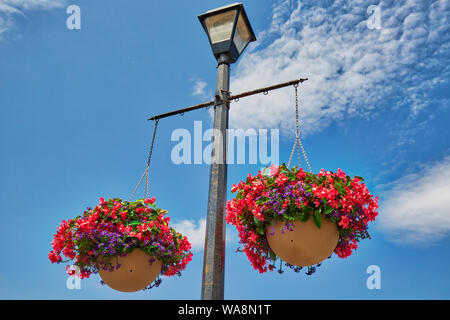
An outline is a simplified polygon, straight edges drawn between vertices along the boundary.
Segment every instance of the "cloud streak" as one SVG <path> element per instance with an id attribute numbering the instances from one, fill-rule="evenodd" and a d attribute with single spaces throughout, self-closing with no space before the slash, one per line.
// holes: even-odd
<path id="1" fill-rule="evenodd" d="M 66 2 L 66 0 L 0 0 L 0 39 L 5 32 L 12 29 L 14 26 L 14 22 L 15 18 L 19 15 L 24 16 L 26 11 L 44 10 L 48 10 L 62 7 Z"/>
<path id="2" fill-rule="evenodd" d="M 391 184 L 390 191 L 385 193 L 385 197 L 380 207 L 380 214 L 377 219 L 379 228 L 394 242 L 403 242 L 419 244 L 424 244 L 433 243 L 442 239 L 450 233 L 450 156 L 433 165 L 428 165 L 418 172 L 407 175 Z"/>
<path id="3" fill-rule="evenodd" d="M 450 0 L 429 0 L 381 1 L 379 5 L 381 14 L 381 29 L 369 29 L 366 22 L 370 17 L 366 10 L 374 2 L 365 0 L 353 1 L 303 1 L 283 0 L 274 6 L 271 28 L 258 35 L 259 41 L 251 46 L 238 65 L 231 80 L 231 86 L 234 93 L 303 77 L 310 78 L 300 88 L 300 108 L 304 131 L 310 133 L 321 130 L 332 122 L 352 117 L 374 118 L 384 108 L 409 108 L 412 117 L 426 108 L 431 100 L 429 89 L 447 82 L 450 74 Z M 294 128 L 293 116 L 294 104 L 293 90 L 284 89 L 271 92 L 266 96 L 255 96 L 234 104 L 230 112 L 230 124 L 237 128 L 266 127 L 285 127 L 284 133 L 292 133 Z"/>

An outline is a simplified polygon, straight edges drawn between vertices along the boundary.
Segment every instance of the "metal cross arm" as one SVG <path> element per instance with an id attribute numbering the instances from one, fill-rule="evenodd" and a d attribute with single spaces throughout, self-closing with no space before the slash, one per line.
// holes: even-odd
<path id="1" fill-rule="evenodd" d="M 179 114 L 184 114 L 184 113 L 208 107 L 215 105 L 219 102 L 230 102 L 237 101 L 241 98 L 261 93 L 266 93 L 272 90 L 282 88 L 287 86 L 296 85 L 305 81 L 309 78 L 303 78 L 283 83 L 250 91 L 245 92 L 238 94 L 229 96 L 229 100 L 223 101 L 219 95 L 216 96 L 214 100 L 185 108 L 180 109 L 170 112 L 154 116 L 146 120 L 156 120 L 168 117 Z"/>

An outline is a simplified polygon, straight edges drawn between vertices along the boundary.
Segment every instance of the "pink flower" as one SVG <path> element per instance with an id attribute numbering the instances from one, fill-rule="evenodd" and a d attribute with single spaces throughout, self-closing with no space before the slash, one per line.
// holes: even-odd
<path id="1" fill-rule="evenodd" d="M 279 170 L 279 167 L 274 164 L 272 164 L 269 169 L 270 169 L 270 171 L 269 175 L 272 176 L 277 175 Z"/>
<path id="2" fill-rule="evenodd" d="M 344 172 L 339 168 L 337 171 L 337 173 L 335 173 L 335 177 L 336 175 L 337 177 L 342 179 L 346 179 L 346 175 L 345 172 Z"/>

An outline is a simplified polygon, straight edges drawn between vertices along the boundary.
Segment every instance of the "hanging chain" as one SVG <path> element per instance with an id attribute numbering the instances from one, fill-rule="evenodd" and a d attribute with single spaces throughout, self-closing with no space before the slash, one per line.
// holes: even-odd
<path id="1" fill-rule="evenodd" d="M 299 169 L 301 166 L 301 154 L 302 153 L 305 159 L 305 161 L 308 167 L 310 172 L 312 173 L 312 170 L 307 156 L 300 137 L 299 122 L 299 112 L 298 93 L 298 84 L 294 84 L 295 92 L 295 96 L 296 118 L 296 136 L 295 140 L 290 156 L 288 164 L 288 168 L 290 168 L 294 152 L 297 146 L 299 165 Z"/>
<path id="2" fill-rule="evenodd" d="M 294 142 L 294 144 L 292 148 L 288 163 L 288 168 L 290 168 L 294 152 L 295 152 L 295 148 L 297 144 L 297 139 L 299 132 L 298 110 L 298 86 L 296 85 L 294 85 L 295 90 L 296 112 L 296 138 Z M 300 165 L 300 152 L 299 154 L 299 167 Z"/>
<path id="3" fill-rule="evenodd" d="M 141 177 L 138 183 L 135 188 L 130 197 L 129 201 L 130 203 L 133 198 L 143 179 L 146 174 L 147 170 L 147 168 L 144 173 Z"/>
<path id="4" fill-rule="evenodd" d="M 149 168 L 151 160 L 153 149 L 154 146 L 156 133 L 159 119 L 156 119 L 153 134 L 152 140 L 150 148 L 146 167 L 144 172 L 140 179 L 131 196 L 129 201 L 131 201 L 138 189 L 141 183 L 145 176 L 144 193 L 144 198 L 149 197 L 150 197 L 149 178 Z"/>
<path id="5" fill-rule="evenodd" d="M 149 168 L 155 140 L 156 132 L 159 119 L 155 120 L 155 125 L 153 134 L 152 141 L 149 153 L 146 170 L 145 169 L 146 177 L 144 194 L 144 198 L 145 198 L 147 194 L 149 198 L 150 197 L 149 178 Z"/>
<path id="6" fill-rule="evenodd" d="M 295 92 L 295 98 L 296 116 L 296 139 L 299 139 L 300 135 L 299 124 L 299 112 L 298 93 L 298 84 L 296 84 L 295 86 L 294 84 Z M 300 142 L 299 144 L 297 144 L 298 157 L 299 165 L 299 169 L 301 166 L 301 156 L 299 146 Z"/>
<path id="7" fill-rule="evenodd" d="M 289 158 L 288 165 L 287 167 L 290 168 L 292 160 L 293 155 L 295 150 L 295 147 L 297 143 L 297 140 L 295 140 L 291 153 Z"/>
<path id="8" fill-rule="evenodd" d="M 298 141 L 304 157 L 310 172 L 312 173 L 312 169 L 310 165 L 309 161 L 304 148 L 302 143 L 300 137 L 298 137 Z"/>

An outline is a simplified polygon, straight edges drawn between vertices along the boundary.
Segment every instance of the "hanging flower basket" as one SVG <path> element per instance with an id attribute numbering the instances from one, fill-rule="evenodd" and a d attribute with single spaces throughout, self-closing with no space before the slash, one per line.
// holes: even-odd
<path id="1" fill-rule="evenodd" d="M 315 272 L 315 266 L 335 252 L 340 258 L 346 258 L 358 247 L 357 243 L 362 239 L 370 238 L 366 225 L 377 217 L 378 199 L 369 193 L 361 177 L 350 178 L 340 169 L 335 173 L 322 170 L 317 174 L 309 173 L 295 167 L 289 170 L 284 164 L 279 167 L 272 165 L 268 175 L 259 172 L 256 176 L 248 175 L 247 181 L 242 181 L 237 185 L 233 185 L 232 192 L 237 192 L 236 197 L 227 203 L 227 223 L 235 225 L 238 231 L 242 248 L 254 268 L 262 273 L 276 268 L 275 263 L 278 257 L 297 272 L 303 267 L 308 266 L 308 274 Z"/>
<path id="2" fill-rule="evenodd" d="M 53 249 L 49 254 L 49 258 L 52 263 L 59 263 L 75 260 L 74 265 L 80 269 L 79 278 L 87 278 L 93 273 L 99 273 L 103 282 L 116 290 L 126 292 L 133 292 L 159 285 L 161 281 L 160 275 L 171 276 L 180 275 L 192 258 L 191 245 L 186 237 L 177 232 L 169 226 L 170 217 L 165 216 L 167 212 L 158 208 L 154 204 L 155 198 L 128 202 L 118 198 L 106 200 L 100 197 L 100 203 L 93 208 L 87 208 L 83 215 L 67 221 L 63 220 L 59 226 L 52 242 Z M 61 254 L 70 259 L 64 262 Z M 72 274 L 73 270 L 67 272 Z"/>

